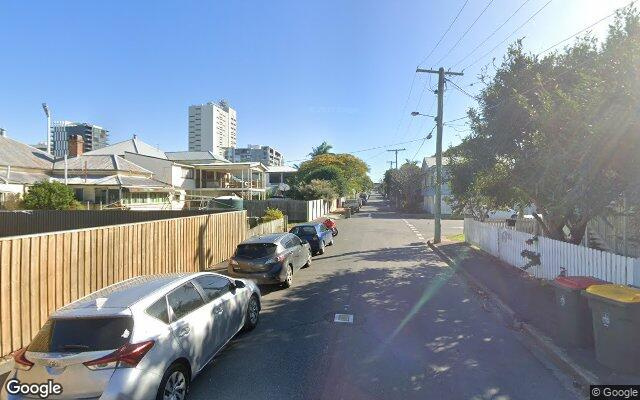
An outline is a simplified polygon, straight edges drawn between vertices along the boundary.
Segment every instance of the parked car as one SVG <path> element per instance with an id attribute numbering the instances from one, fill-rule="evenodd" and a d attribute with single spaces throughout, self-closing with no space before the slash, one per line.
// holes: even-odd
<path id="1" fill-rule="evenodd" d="M 215 273 L 183 273 L 136 277 L 107 287 L 67 305 L 53 313 L 28 346 L 14 353 L 15 368 L 7 378 L 7 382 L 13 379 L 23 383 L 45 383 L 49 380 L 63 388 L 64 398 L 120 399 L 184 399 L 188 392 L 190 383 L 241 328 L 252 329 L 258 324 L 261 298 L 259 288 L 250 281 L 230 279 Z M 1 398 L 16 399 L 24 397 L 9 393 L 8 385 L 3 385 Z M 31 393 L 28 397 L 39 398 Z"/>
<path id="2" fill-rule="evenodd" d="M 360 211 L 361 203 L 360 199 L 346 199 L 343 203 L 343 207 L 345 208 L 349 208 L 352 214 Z"/>
<path id="3" fill-rule="evenodd" d="M 333 245 L 333 238 L 332 231 L 329 229 L 322 223 L 309 223 L 295 226 L 289 232 L 308 242 L 311 248 L 313 255 L 320 254 L 324 254 L 325 247 Z"/>
<path id="4" fill-rule="evenodd" d="M 303 267 L 311 266 L 311 251 L 309 243 L 290 233 L 281 233 L 256 236 L 248 239 L 238 245 L 234 255 L 229 259 L 228 272 L 230 276 L 246 278 L 261 284 L 280 284 L 287 288 L 292 285 L 294 273 Z"/>

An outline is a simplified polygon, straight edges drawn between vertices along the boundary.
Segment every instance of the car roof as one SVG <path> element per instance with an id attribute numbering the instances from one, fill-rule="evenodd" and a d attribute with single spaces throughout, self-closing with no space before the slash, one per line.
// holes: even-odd
<path id="1" fill-rule="evenodd" d="M 294 228 L 299 227 L 303 227 L 307 226 L 312 227 L 318 227 L 316 226 L 321 225 L 321 223 L 303 223 L 305 224 L 301 224 L 294 226 Z"/>
<path id="2" fill-rule="evenodd" d="M 239 245 L 246 244 L 269 243 L 276 243 L 280 242 L 284 238 L 288 237 L 289 233 L 278 233 L 274 234 L 257 235 L 245 240 Z"/>
<path id="3" fill-rule="evenodd" d="M 171 274 L 148 275 L 138 276 L 113 284 L 75 301 L 61 308 L 52 314 L 53 317 L 72 316 L 78 314 L 94 313 L 99 310 L 99 314 L 116 314 L 151 296 L 156 292 L 162 289 L 168 290 L 182 282 L 207 273 L 169 273 Z"/>

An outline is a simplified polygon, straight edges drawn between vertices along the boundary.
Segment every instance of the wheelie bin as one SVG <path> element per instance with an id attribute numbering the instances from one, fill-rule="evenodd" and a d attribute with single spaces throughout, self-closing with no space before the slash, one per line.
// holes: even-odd
<path id="1" fill-rule="evenodd" d="M 640 330 L 640 290 L 623 285 L 606 284 L 608 285 L 594 285 L 585 290 L 585 294 L 588 298 L 589 306 L 592 312 L 596 359 L 602 364 L 616 371 L 628 373 L 640 373 L 640 342 L 637 337 Z"/>
<path id="2" fill-rule="evenodd" d="M 592 317 L 587 298 L 581 295 L 582 291 L 593 285 L 608 283 L 599 279 L 587 276 L 560 276 L 553 281 L 553 285 L 555 290 L 555 303 L 558 311 L 557 330 L 557 337 L 559 342 L 563 345 L 577 347 L 589 347 L 593 345 L 593 340 Z"/>

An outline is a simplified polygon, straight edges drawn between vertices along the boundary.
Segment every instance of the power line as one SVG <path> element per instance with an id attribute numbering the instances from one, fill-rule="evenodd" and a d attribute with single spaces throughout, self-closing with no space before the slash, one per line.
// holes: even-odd
<path id="1" fill-rule="evenodd" d="M 457 20 L 463 10 L 466 6 L 469 1 L 470 0 L 466 0 L 462 6 L 459 10 L 455 17 L 451 22 L 446 30 L 432 49 L 423 59 L 418 65 L 421 65 L 425 63 L 425 62 L 433 53 L 438 47 L 448 32 L 449 32 L 453 25 Z"/>
<path id="2" fill-rule="evenodd" d="M 416 158 L 422 147 L 426 141 L 426 140 L 430 138 L 436 126 L 434 124 L 434 126 L 426 137 L 423 138 L 423 140 L 418 148 L 416 152 L 411 160 L 414 161 Z"/>
<path id="3" fill-rule="evenodd" d="M 536 16 L 550 4 L 554 0 L 550 0 L 540 8 L 523 23 L 519 26 L 513 31 L 504 39 L 489 51 L 477 59 L 472 63 L 462 68 L 463 71 L 472 66 L 476 64 L 494 51 L 505 42 L 509 39 L 523 27 L 531 21 Z"/>
<path id="4" fill-rule="evenodd" d="M 355 154 L 374 150 L 381 149 L 393 146 L 398 145 L 416 142 L 421 140 L 424 138 L 422 137 L 419 138 L 407 141 L 388 144 L 364 149 L 356 150 L 348 152 L 343 152 L 339 154 Z M 287 163 L 297 162 L 309 160 L 313 158 L 303 158 L 305 159 L 288 160 Z"/>
<path id="5" fill-rule="evenodd" d="M 615 15 L 619 10 L 627 7 L 635 2 L 635 0 L 628 3 L 624 6 L 615 10 L 614 12 L 604 17 L 599 20 L 566 38 L 560 41 L 540 52 L 536 55 L 538 56 L 550 50 L 567 41 L 588 30 L 592 28 L 607 19 Z"/>
<path id="6" fill-rule="evenodd" d="M 598 24 L 613 16 L 619 11 L 633 4 L 637 0 L 633 0 L 625 5 L 616 9 L 611 13 L 568 37 L 558 42 L 544 50 L 534 55 L 538 56 L 576 36 L 582 33 L 587 30 L 592 28 Z M 545 82 L 557 79 L 571 71 L 572 70 L 567 69 L 559 74 L 544 81 Z M 490 110 L 500 105 L 506 101 L 506 99 L 504 99 L 491 106 L 485 108 L 485 110 Z M 533 90 L 538 89 L 538 86 L 533 86 L 519 93 L 520 95 L 528 93 Z M 464 116 L 451 120 L 444 122 L 449 123 L 468 118 L 468 116 Z M 550 0 L 543 8 L 552 1 Z M 538 12 L 542 10 L 541 8 Z"/>
<path id="7" fill-rule="evenodd" d="M 473 27 L 486 11 L 489 7 L 494 1 L 495 0 L 490 0 L 489 2 L 481 12 L 471 24 L 465 31 L 454 45 L 448 50 L 446 54 L 441 57 L 436 63 L 436 65 L 439 65 L 458 45 Z"/>
<path id="8" fill-rule="evenodd" d="M 470 94 L 461 87 L 451 80 L 449 79 L 446 80 L 450 83 L 461 92 L 466 95 L 475 100 L 478 100 L 478 97 Z"/>
<path id="9" fill-rule="evenodd" d="M 508 18 L 480 43 L 469 53 L 464 57 L 453 65 L 452 68 L 454 68 L 470 57 L 473 54 L 483 45 L 491 38 L 503 27 L 527 4 L 531 0 L 525 0 Z"/>

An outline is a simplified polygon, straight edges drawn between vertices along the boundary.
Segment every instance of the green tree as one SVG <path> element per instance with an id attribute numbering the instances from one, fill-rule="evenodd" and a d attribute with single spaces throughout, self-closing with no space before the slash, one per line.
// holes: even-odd
<path id="1" fill-rule="evenodd" d="M 312 147 L 312 150 L 310 154 L 309 152 L 309 156 L 313 157 L 324 154 L 330 154 L 330 150 L 334 147 L 325 141 L 323 141 L 320 145 L 316 147 Z"/>
<path id="2" fill-rule="evenodd" d="M 340 196 L 344 196 L 348 194 L 348 184 L 341 169 L 334 165 L 326 165 L 310 171 L 303 178 L 306 184 L 314 180 L 322 180 L 329 181 L 332 185 L 336 193 Z"/>
<path id="3" fill-rule="evenodd" d="M 386 171 L 383 181 L 383 190 L 386 195 L 393 198 L 397 198 L 400 207 L 407 210 L 415 210 L 419 208 L 421 200 L 420 195 L 420 191 L 422 175 L 420 168 L 414 162 L 408 161 L 398 169 L 391 169 Z"/>
<path id="4" fill-rule="evenodd" d="M 328 201 L 337 197 L 337 194 L 331 182 L 323 180 L 313 180 L 308 183 L 302 184 L 297 190 L 301 199 L 304 200 L 310 200 L 323 199 Z"/>
<path id="5" fill-rule="evenodd" d="M 298 170 L 298 175 L 302 180 L 312 171 L 327 166 L 334 166 L 340 169 L 347 183 L 347 193 L 350 194 L 354 191 L 357 193 L 368 190 L 372 187 L 372 182 L 368 176 L 369 168 L 365 162 L 357 157 L 350 154 L 321 154 L 308 161 L 303 162 Z"/>
<path id="6" fill-rule="evenodd" d="M 537 210 L 535 216 L 546 236 L 575 243 L 581 242 L 588 221 L 601 213 L 637 180 L 640 163 L 640 84 L 640 25 L 637 11 L 629 8 L 617 16 L 604 43 L 600 44 L 592 37 L 581 38 L 563 51 L 540 57 L 525 53 L 521 41 L 511 46 L 502 63 L 479 95 L 479 108 L 468 111 L 473 134 L 447 153 L 451 157 L 452 189 L 458 207 L 513 207 L 519 204 L 533 204 Z"/>
<path id="7" fill-rule="evenodd" d="M 66 210 L 75 208 L 79 205 L 75 199 L 73 190 L 67 186 L 57 181 L 49 182 L 45 181 L 36 183 L 30 187 L 28 192 L 24 196 L 23 202 L 26 209 L 61 210 Z"/>

